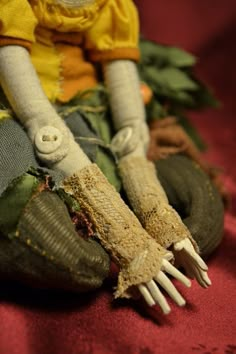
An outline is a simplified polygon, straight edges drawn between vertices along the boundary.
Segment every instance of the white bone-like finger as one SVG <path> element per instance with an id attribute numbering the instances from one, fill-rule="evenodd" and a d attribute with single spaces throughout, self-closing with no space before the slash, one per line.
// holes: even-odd
<path id="1" fill-rule="evenodd" d="M 145 300 L 148 305 L 149 306 L 153 306 L 155 305 L 155 301 L 152 297 L 149 291 L 146 287 L 147 286 L 141 285 L 139 285 L 138 288 L 141 294 Z"/>
<path id="2" fill-rule="evenodd" d="M 206 264 L 198 254 L 194 251 L 193 251 L 191 252 L 190 253 L 190 254 L 199 267 L 203 270 L 206 271 L 208 270 L 208 268 Z"/>
<path id="3" fill-rule="evenodd" d="M 191 286 L 191 281 L 184 275 L 171 264 L 169 262 L 164 259 L 163 258 L 162 266 L 162 270 L 166 271 L 167 272 L 178 280 L 186 286 L 189 287 Z"/>
<path id="4" fill-rule="evenodd" d="M 178 243 L 174 244 L 174 250 L 179 252 L 180 251 L 182 250 L 184 246 L 182 242 L 176 242 Z"/>
<path id="5" fill-rule="evenodd" d="M 195 271 L 196 279 L 198 282 L 202 287 L 206 288 L 211 285 L 211 282 L 206 273 L 207 272 L 202 271 L 201 269 L 195 268 Z"/>
<path id="6" fill-rule="evenodd" d="M 164 314 L 168 314 L 171 310 L 165 298 L 153 280 L 149 281 L 151 282 L 146 283 L 147 286 L 152 296 L 155 300 L 156 302 L 161 308 L 164 313 Z"/>
<path id="7" fill-rule="evenodd" d="M 206 271 L 208 268 L 206 264 L 202 259 L 196 252 L 191 242 L 188 238 L 186 238 L 179 242 L 178 242 L 174 245 L 174 249 L 179 252 L 182 251 L 186 252 L 187 254 L 191 256 L 196 263 L 197 263 L 200 268 Z"/>
<path id="8" fill-rule="evenodd" d="M 180 306 L 184 306 L 186 303 L 185 299 L 180 294 L 172 283 L 165 274 L 161 271 L 160 271 L 156 277 L 155 278 L 155 279 L 165 290 L 174 301 Z"/>
<path id="9" fill-rule="evenodd" d="M 186 257 L 185 256 L 185 261 L 187 273 L 189 273 L 191 279 L 191 273 L 194 279 L 195 278 L 202 287 L 207 288 L 211 283 L 210 278 L 209 280 L 208 276 L 204 277 L 204 274 L 206 274 L 206 271 L 202 270 L 199 265 L 195 260 L 194 258 Z"/>
<path id="10" fill-rule="evenodd" d="M 208 278 L 208 274 L 206 272 L 202 271 L 201 274 L 202 272 L 202 276 L 204 280 L 207 284 L 208 286 L 212 285 L 212 283 L 209 277 Z"/>

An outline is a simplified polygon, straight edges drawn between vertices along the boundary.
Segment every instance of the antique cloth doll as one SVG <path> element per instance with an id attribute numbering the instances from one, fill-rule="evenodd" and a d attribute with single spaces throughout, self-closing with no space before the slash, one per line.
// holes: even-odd
<path id="1" fill-rule="evenodd" d="M 61 269 L 61 277 L 65 276 L 64 271 L 69 269 L 71 278 L 68 287 L 86 291 L 90 280 L 94 278 L 93 288 L 100 285 L 99 276 L 104 276 L 108 269 L 108 258 L 102 248 L 93 240 L 86 241 L 77 236 L 72 224 L 66 228 L 69 222 L 66 209 L 56 193 L 43 189 L 36 176 L 28 173 L 30 167 L 47 166 L 52 175 L 61 177 L 60 187 L 74 200 L 92 225 L 100 242 L 120 267 L 116 297 L 130 297 L 139 291 L 149 305 L 159 304 L 165 314 L 171 310 L 158 286 L 162 286 L 178 305 L 184 305 L 185 301 L 165 274 L 170 274 L 189 287 L 191 282 L 170 263 L 174 254 L 189 275 L 196 278 L 201 286 L 208 287 L 211 283 L 207 275 L 207 266 L 198 254 L 198 247 L 178 215 L 170 205 L 157 177 L 154 165 L 146 159 L 146 152 L 149 141 L 149 136 L 135 62 L 139 60 L 138 39 L 139 32 L 136 7 L 130 0 L 0 0 L 0 83 L 5 96 L 1 113 L 1 123 L 14 124 L 10 117 L 12 108 L 17 119 L 25 129 L 32 143 L 36 156 L 9 170 L 1 193 L 5 192 L 8 185 L 24 174 L 23 182 L 28 207 L 16 217 L 17 230 L 11 233 L 11 239 L 19 239 L 37 254 L 46 254 L 43 248 L 46 244 L 49 251 L 46 257 Z M 59 114 L 81 91 L 95 87 L 98 83 L 97 68 L 102 70 L 109 94 L 115 135 L 111 145 L 118 158 L 118 169 L 129 204 L 135 215 L 123 201 L 95 163 L 88 158 Z M 64 229 L 54 227 L 57 210 L 65 219 Z M 21 138 L 27 139 L 16 121 L 13 130 L 21 131 Z M 53 226 L 48 233 L 43 225 L 51 222 Z M 26 234 L 32 234 L 32 224 L 37 232 L 30 238 Z M 18 161 L 11 161 L 11 166 L 18 165 Z M 86 278 L 88 269 L 92 269 L 90 275 Z M 78 118 L 74 114 L 74 125 Z"/>

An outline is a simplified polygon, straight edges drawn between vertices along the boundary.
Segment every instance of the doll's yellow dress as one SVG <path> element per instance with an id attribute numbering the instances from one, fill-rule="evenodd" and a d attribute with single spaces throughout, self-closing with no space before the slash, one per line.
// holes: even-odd
<path id="1" fill-rule="evenodd" d="M 97 0 L 89 2 L 86 6 L 68 7 L 63 6 L 62 2 L 54 0 L 0 0 L 0 45 L 16 44 L 27 48 L 30 52 L 31 58 L 45 92 L 51 102 L 67 102 L 79 92 L 97 85 L 96 71 L 94 67 L 94 63 L 115 59 L 129 59 L 137 61 L 139 59 L 138 40 L 139 29 L 137 9 L 131 0 Z"/>

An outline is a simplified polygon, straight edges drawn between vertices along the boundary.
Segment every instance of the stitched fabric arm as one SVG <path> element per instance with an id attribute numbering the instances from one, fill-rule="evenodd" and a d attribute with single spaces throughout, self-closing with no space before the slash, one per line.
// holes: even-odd
<path id="1" fill-rule="evenodd" d="M 145 119 L 145 114 L 144 107 L 140 91 L 140 86 L 139 79 L 135 63 L 129 60 L 114 60 L 104 64 L 104 71 L 105 81 L 109 91 L 110 100 L 113 118 L 114 126 L 117 132 L 112 141 L 114 151 L 121 157 L 131 153 L 135 155 L 144 156 L 149 142 L 149 134 Z"/>

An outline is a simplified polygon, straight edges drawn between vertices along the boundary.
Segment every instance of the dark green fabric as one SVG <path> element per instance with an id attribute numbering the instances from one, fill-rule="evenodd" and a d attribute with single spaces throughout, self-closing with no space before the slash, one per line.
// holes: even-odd
<path id="1" fill-rule="evenodd" d="M 12 183 L 0 198 L 0 230 L 5 233 L 9 235 L 16 230 L 17 224 L 23 209 L 31 197 L 33 193 L 39 184 L 37 178 L 29 174 L 25 174 L 20 177 L 12 182 Z"/>
<path id="2" fill-rule="evenodd" d="M 20 219 L 17 226 L 17 232 L 13 234 L 11 238 L 7 237 L 0 232 L 0 276 L 3 277 L 22 281 L 32 285 L 82 292 L 87 291 L 100 287 L 103 281 L 108 275 L 110 262 L 109 257 L 102 247 L 92 238 L 86 239 L 79 236 L 70 218 L 67 208 L 57 194 L 48 190 L 44 190 L 29 201 L 21 215 Z"/>

